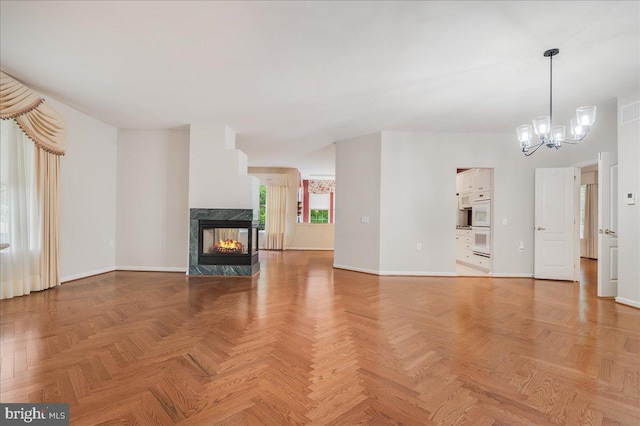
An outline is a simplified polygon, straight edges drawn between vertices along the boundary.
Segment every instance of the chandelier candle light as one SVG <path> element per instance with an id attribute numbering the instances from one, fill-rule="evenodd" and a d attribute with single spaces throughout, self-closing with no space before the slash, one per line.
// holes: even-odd
<path id="1" fill-rule="evenodd" d="M 550 148 L 560 148 L 563 143 L 576 144 L 585 138 L 595 120 L 596 112 L 596 106 L 584 106 L 576 109 L 576 117 L 571 120 L 571 125 L 570 129 L 572 138 L 566 138 L 566 129 L 564 125 L 554 125 L 552 115 L 552 63 L 553 57 L 559 53 L 559 49 L 555 48 L 544 52 L 544 57 L 549 57 L 550 61 L 550 84 L 549 115 L 540 117 L 533 119 L 533 125 L 522 125 L 517 128 L 518 139 L 523 152 L 525 156 L 531 156 L 540 146 L 545 145 Z M 531 143 L 533 131 L 539 136 L 540 142 L 532 147 Z"/>

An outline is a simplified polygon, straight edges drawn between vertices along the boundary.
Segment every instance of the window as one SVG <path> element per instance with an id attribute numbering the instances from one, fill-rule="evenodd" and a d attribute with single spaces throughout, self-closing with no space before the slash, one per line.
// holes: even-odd
<path id="1" fill-rule="evenodd" d="M 314 181 L 304 180 L 301 195 L 303 201 L 300 209 L 302 213 L 302 223 L 326 223 L 334 223 L 334 211 L 335 205 L 334 188 L 334 181 Z"/>
<path id="2" fill-rule="evenodd" d="M 260 211 L 258 229 L 260 230 L 264 230 L 266 221 L 266 185 L 260 185 L 259 190 L 259 209 Z"/>
<path id="3" fill-rule="evenodd" d="M 310 210 L 310 218 L 309 222 L 312 223 L 329 223 L 329 212 L 330 211 L 326 210 L 312 209 L 314 210 Z"/>

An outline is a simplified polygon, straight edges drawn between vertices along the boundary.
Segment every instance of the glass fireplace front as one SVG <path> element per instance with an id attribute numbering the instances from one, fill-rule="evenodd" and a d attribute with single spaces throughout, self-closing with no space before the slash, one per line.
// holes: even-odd
<path id="1" fill-rule="evenodd" d="M 257 224 L 255 225 L 250 221 L 223 221 L 201 220 L 199 226 L 199 263 L 213 265 L 252 265 L 252 260 L 257 262 L 258 250 L 258 233 Z"/>

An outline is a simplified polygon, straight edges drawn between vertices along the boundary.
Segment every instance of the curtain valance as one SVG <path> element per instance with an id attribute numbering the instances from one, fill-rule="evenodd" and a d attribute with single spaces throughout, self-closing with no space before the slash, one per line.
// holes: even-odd
<path id="1" fill-rule="evenodd" d="M 66 124 L 64 118 L 46 103 L 44 99 L 38 96 L 31 90 L 5 73 L 0 71 L 0 119 L 14 119 L 31 140 L 44 150 L 56 155 L 65 155 L 65 130 Z"/>
<path id="2" fill-rule="evenodd" d="M 335 180 L 309 180 L 308 191 L 309 193 L 318 194 L 326 194 L 331 192 L 335 192 Z"/>

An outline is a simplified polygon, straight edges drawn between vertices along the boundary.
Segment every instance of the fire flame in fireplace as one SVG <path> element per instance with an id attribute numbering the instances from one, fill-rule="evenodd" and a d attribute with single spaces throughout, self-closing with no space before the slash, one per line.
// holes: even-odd
<path id="1" fill-rule="evenodd" d="M 242 244 L 235 240 L 230 239 L 226 240 L 221 240 L 216 243 L 211 247 L 210 252 L 213 253 L 241 253 L 243 248 Z"/>

